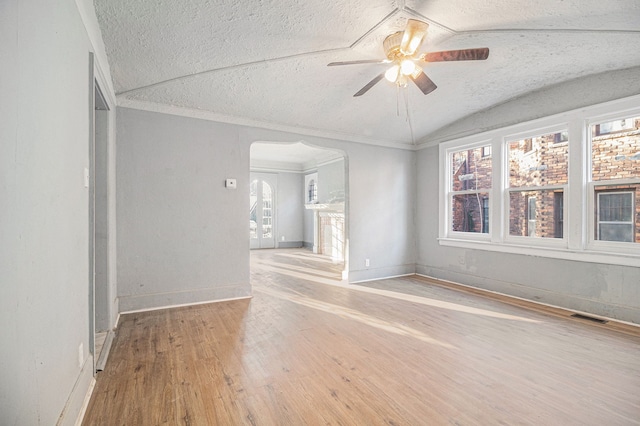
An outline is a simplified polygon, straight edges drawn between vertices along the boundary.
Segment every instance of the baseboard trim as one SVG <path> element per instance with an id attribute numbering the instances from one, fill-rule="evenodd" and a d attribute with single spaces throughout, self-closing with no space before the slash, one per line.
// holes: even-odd
<path id="1" fill-rule="evenodd" d="M 353 284 L 357 284 L 361 283 L 377 281 L 396 278 L 411 276 L 417 275 L 414 273 L 407 273 L 405 274 L 404 274 L 389 276 L 378 278 L 365 279 L 357 281 L 351 281 L 348 283 Z"/>
<path id="2" fill-rule="evenodd" d="M 168 309 L 208 304 L 225 302 L 237 300 L 250 299 L 254 296 L 251 295 L 249 296 L 245 296 L 229 298 L 195 302 L 180 304 L 169 305 L 156 307 L 146 308 L 121 312 L 118 316 L 123 315 L 135 313 L 149 312 L 152 311 Z"/>
<path id="3" fill-rule="evenodd" d="M 96 364 L 96 371 L 103 371 L 106 364 L 115 335 L 114 330 L 108 330 L 106 338 L 104 344 L 102 348 Z"/>
<path id="4" fill-rule="evenodd" d="M 608 324 L 592 324 L 595 326 L 614 330 L 636 336 L 640 335 L 640 324 L 630 322 L 570 308 L 533 300 L 496 291 L 464 284 L 419 273 L 414 274 L 423 279 L 430 284 L 437 285 L 462 291 L 468 292 L 518 306 L 557 316 L 568 318 L 575 313 L 608 321 Z"/>
<path id="5" fill-rule="evenodd" d="M 301 241 L 286 241 L 284 242 L 278 242 L 278 248 L 299 248 L 303 247 L 303 242 Z"/>
<path id="6" fill-rule="evenodd" d="M 93 372 L 94 364 L 94 359 L 92 355 L 86 357 L 76 381 L 56 424 L 57 426 L 76 425 L 81 422 L 89 402 L 92 393 L 95 380 Z"/>
<path id="7" fill-rule="evenodd" d="M 209 303 L 216 301 L 232 300 L 238 298 L 251 297 L 251 286 L 249 282 L 245 282 L 213 287 L 188 289 L 166 292 L 138 294 L 119 297 L 119 301 L 120 313 L 124 312 L 145 311 L 157 308 L 164 309 L 168 307 L 185 306 L 191 305 L 197 303 Z"/>
<path id="8" fill-rule="evenodd" d="M 87 391 L 80 411 L 76 419 L 74 426 L 81 426 L 83 420 L 91 398 L 96 382 L 95 378 L 92 378 L 91 382 Z"/>
<path id="9" fill-rule="evenodd" d="M 360 270 L 349 270 L 349 283 L 358 283 L 387 279 L 404 276 L 414 275 L 416 271 L 415 268 L 415 264 L 407 264 L 401 265 L 377 268 L 372 268 Z"/>

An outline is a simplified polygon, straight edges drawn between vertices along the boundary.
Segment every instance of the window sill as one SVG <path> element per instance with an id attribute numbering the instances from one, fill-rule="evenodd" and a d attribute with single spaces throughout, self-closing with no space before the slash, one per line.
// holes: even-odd
<path id="1" fill-rule="evenodd" d="M 535 247 L 516 244 L 504 243 L 499 244 L 486 241 L 454 239 L 455 238 L 438 238 L 439 245 L 443 246 L 508 253 L 531 256 L 544 257 L 582 262 L 597 263 L 623 266 L 640 267 L 640 254 L 633 254 L 617 252 L 608 252 L 592 250 L 572 250 L 564 248 L 552 247 Z"/>

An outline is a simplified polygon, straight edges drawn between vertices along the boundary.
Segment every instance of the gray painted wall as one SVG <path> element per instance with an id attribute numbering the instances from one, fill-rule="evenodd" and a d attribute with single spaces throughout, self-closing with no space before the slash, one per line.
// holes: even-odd
<path id="1" fill-rule="evenodd" d="M 0 126 L 0 322 L 0 423 L 8 425 L 35 425 L 74 424 L 92 377 L 92 359 L 89 354 L 88 192 L 84 185 L 84 168 L 89 166 L 89 101 L 90 97 L 89 54 L 93 49 L 75 0 L 35 1 L 3 0 L 0 4 Z"/>
<path id="2" fill-rule="evenodd" d="M 122 311 L 248 295 L 249 259 L 247 228 L 248 217 L 249 147 L 252 142 L 305 142 L 322 147 L 342 151 L 348 156 L 349 216 L 357 219 L 348 223 L 351 245 L 350 280 L 359 280 L 415 272 L 415 229 L 413 224 L 415 184 L 415 159 L 414 152 L 219 123 L 119 107 L 117 124 L 118 210 L 118 289 Z M 226 177 L 238 178 L 238 190 L 229 192 L 221 185 Z M 365 258 L 371 258 L 371 267 L 365 268 Z"/>
<path id="3" fill-rule="evenodd" d="M 238 127 L 213 122 L 129 109 L 117 108 L 117 176 L 118 292 L 121 312 L 211 300 L 245 297 L 251 294 L 249 280 L 248 202 L 249 198 L 249 143 L 239 141 Z M 237 189 L 226 189 L 224 183 L 226 178 L 237 178 Z"/>
<path id="4" fill-rule="evenodd" d="M 440 246 L 438 242 L 438 185 L 439 171 L 438 146 L 418 151 L 417 194 L 417 211 L 418 247 L 417 272 L 423 274 L 545 303 L 640 324 L 640 267 L 619 266 L 460 248 Z M 555 113 L 558 105 L 565 111 L 583 107 L 585 100 L 610 100 L 611 94 L 621 97 L 633 95 L 640 91 L 640 85 L 637 78 L 640 69 L 636 68 L 577 80 L 520 98 L 467 118 L 439 132 L 438 139 L 448 139 L 482 130 L 498 128 L 516 122 L 521 122 Z"/>
<path id="5" fill-rule="evenodd" d="M 343 159 L 342 159 L 321 165 L 317 168 L 318 176 L 318 199 L 319 203 L 324 203 L 341 202 L 340 199 L 344 200 L 345 186 L 345 164 Z"/>
<path id="6" fill-rule="evenodd" d="M 492 108 L 464 118 L 429 135 L 422 141 L 430 145 L 445 141 L 479 133 L 572 110 L 634 95 L 640 94 L 640 67 L 606 72 L 576 79 L 556 85 L 516 98 Z"/>
<path id="7" fill-rule="evenodd" d="M 318 193 L 318 203 L 344 202 L 346 187 L 345 160 L 340 159 L 326 164 L 319 165 L 316 170 L 307 174 L 317 173 Z M 305 209 L 304 214 L 304 238 L 305 246 L 312 248 L 314 236 L 313 231 L 314 222 L 313 224 L 314 211 L 309 209 Z M 308 188 L 304 188 L 303 196 L 306 201 Z M 336 197 L 343 197 L 342 201 L 332 199 Z"/>
<path id="8" fill-rule="evenodd" d="M 302 196 L 302 189 L 304 182 L 304 178 L 302 174 L 298 173 L 288 173 L 278 172 L 277 205 L 276 247 L 298 247 L 302 245 L 303 237 L 303 218 L 304 200 Z"/>

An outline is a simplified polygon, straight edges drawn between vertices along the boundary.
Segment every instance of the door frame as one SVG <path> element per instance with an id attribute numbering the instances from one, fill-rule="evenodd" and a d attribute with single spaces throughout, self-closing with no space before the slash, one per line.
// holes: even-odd
<path id="1" fill-rule="evenodd" d="M 100 307 L 106 316 L 102 328 L 106 328 L 107 336 L 103 345 L 102 355 L 107 355 L 114 336 L 113 329 L 117 320 L 117 291 L 115 279 L 115 206 L 114 191 L 115 173 L 114 109 L 115 101 L 110 92 L 103 90 L 110 87 L 102 72 L 93 52 L 89 52 L 89 123 L 88 166 L 85 172 L 85 181 L 88 191 L 88 312 L 88 350 L 93 362 L 93 375 L 100 369 L 95 347 L 97 322 L 96 317 L 96 302 Z M 101 291 L 96 293 L 96 256 L 100 256 L 100 261 L 104 270 L 104 276 L 100 278 Z M 100 213 L 96 208 L 96 185 L 107 202 L 102 203 Z M 96 250 L 97 232 L 106 233 L 106 239 L 102 238 L 100 249 Z M 97 162 L 99 162 L 101 174 L 97 183 Z M 95 218 L 99 215 L 99 230 Z M 101 133 L 98 141 L 97 134 L 99 129 Z M 95 301 L 97 293 L 101 300 Z M 96 109 L 100 110 L 98 115 Z"/>

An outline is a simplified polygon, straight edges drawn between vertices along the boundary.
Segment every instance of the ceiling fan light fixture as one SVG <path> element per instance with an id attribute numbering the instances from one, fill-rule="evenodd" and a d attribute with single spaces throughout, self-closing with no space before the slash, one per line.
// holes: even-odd
<path id="1" fill-rule="evenodd" d="M 388 69 L 385 73 L 385 78 L 390 82 L 394 83 L 397 81 L 400 74 L 400 66 L 398 65 L 394 65 Z"/>
<path id="2" fill-rule="evenodd" d="M 403 75 L 407 76 L 412 74 L 415 71 L 416 67 L 415 63 L 410 59 L 404 59 L 400 64 L 400 68 Z"/>

